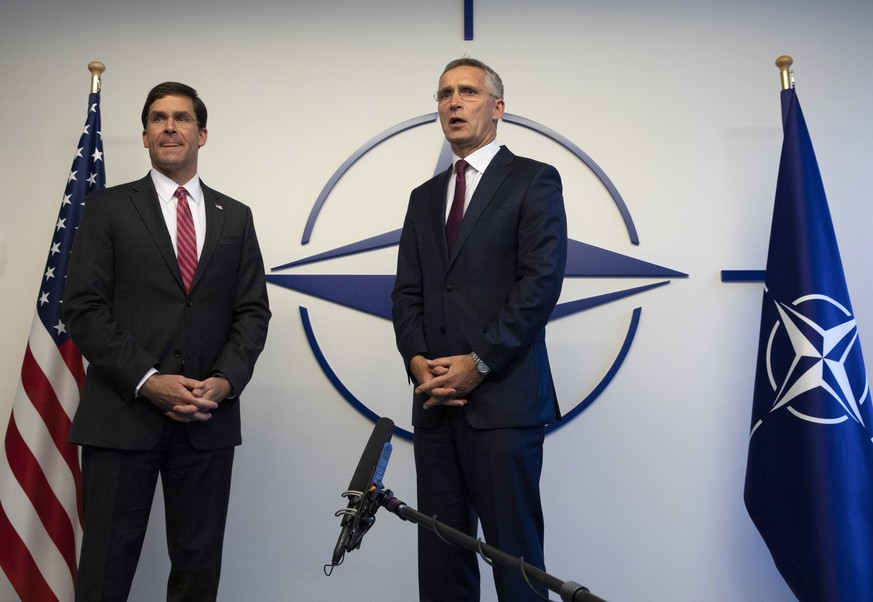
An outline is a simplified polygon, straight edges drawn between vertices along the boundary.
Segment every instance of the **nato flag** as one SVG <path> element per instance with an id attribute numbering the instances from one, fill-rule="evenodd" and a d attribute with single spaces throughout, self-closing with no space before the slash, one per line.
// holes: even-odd
<path id="1" fill-rule="evenodd" d="M 802 601 L 873 601 L 873 414 L 861 347 L 827 202 L 810 137 L 794 89 L 781 91 L 784 136 L 768 253 L 744 497 L 747 510 L 769 548 L 776 565 L 794 594 Z"/>

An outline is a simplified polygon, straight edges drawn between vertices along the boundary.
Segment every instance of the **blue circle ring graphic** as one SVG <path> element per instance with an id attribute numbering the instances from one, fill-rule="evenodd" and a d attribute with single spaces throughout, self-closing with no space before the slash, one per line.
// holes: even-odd
<path id="1" fill-rule="evenodd" d="M 438 117 L 438 113 L 430 113 L 403 122 L 386 130 L 368 141 L 355 151 L 332 175 L 324 186 L 311 210 L 305 226 L 301 243 L 305 245 L 309 242 L 317 218 L 327 199 L 342 176 L 358 161 L 377 146 L 395 136 L 412 129 L 435 122 Z M 639 240 L 635 226 L 625 203 L 618 190 L 606 174 L 587 153 L 568 139 L 552 129 L 520 116 L 506 113 L 502 118 L 504 122 L 509 123 L 535 131 L 564 147 L 573 154 L 592 171 L 609 193 L 620 213 L 631 242 L 637 246 Z"/>
<path id="2" fill-rule="evenodd" d="M 310 241 L 312 231 L 319 214 L 335 186 L 346 172 L 365 155 L 383 142 L 410 129 L 433 123 L 438 117 L 438 113 L 430 113 L 406 121 L 386 130 L 368 141 L 353 153 L 346 160 L 332 175 L 321 191 L 308 217 L 301 243 L 305 245 Z M 588 154 L 565 137 L 542 125 L 522 117 L 504 113 L 503 121 L 532 130 L 548 138 L 567 149 L 590 169 L 610 194 L 621 216 L 631 242 L 636 245 L 639 241 L 635 226 L 625 203 L 612 181 Z M 611 382 L 626 358 L 635 337 L 641 316 L 641 308 L 637 307 L 633 311 L 624 340 L 610 367 L 589 394 L 564 415 L 562 421 L 545 425 L 545 433 L 549 434 L 565 426 L 591 405 Z M 380 417 L 362 402 L 355 395 L 342 381 L 330 365 L 317 341 L 307 308 L 300 306 L 300 317 L 309 346 L 321 369 L 332 385 L 353 408 L 369 421 L 375 423 Z M 413 433 L 396 425 L 393 433 L 404 440 L 413 441 Z"/>

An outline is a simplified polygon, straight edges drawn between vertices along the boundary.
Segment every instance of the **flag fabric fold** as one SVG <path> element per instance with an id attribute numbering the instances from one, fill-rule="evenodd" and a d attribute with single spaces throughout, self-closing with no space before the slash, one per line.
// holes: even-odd
<path id="1" fill-rule="evenodd" d="M 794 89 L 782 91 L 783 139 L 766 269 L 744 497 L 746 507 L 787 584 L 801 601 L 873 601 L 873 410 L 861 347 L 828 205 L 809 133 Z"/>
<path id="2" fill-rule="evenodd" d="M 90 93 L 88 115 L 69 174 L 40 286 L 30 333 L 24 354 L 19 382 L 0 458 L 0 565 L 22 602 L 73 601 L 78 551 L 81 539 L 81 480 L 78 448 L 65 441 L 84 381 L 83 359 L 66 332 L 62 314 L 62 299 L 70 253 L 87 193 L 105 186 L 99 93 Z"/>

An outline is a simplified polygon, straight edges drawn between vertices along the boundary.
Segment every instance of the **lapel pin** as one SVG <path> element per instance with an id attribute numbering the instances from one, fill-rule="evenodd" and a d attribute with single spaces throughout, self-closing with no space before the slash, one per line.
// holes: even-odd
<path id="1" fill-rule="evenodd" d="M 221 204 L 217 203 L 215 203 L 214 206 L 219 210 L 223 210 L 223 206 Z"/>

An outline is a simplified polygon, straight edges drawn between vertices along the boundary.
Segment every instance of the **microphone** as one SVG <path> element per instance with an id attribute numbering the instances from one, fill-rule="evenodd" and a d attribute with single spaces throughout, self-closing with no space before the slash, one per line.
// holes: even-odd
<path id="1" fill-rule="evenodd" d="M 367 501 L 367 495 L 372 485 L 376 484 L 380 486 L 390 455 L 392 447 L 390 440 L 393 434 L 394 422 L 385 416 L 377 421 L 349 484 L 348 490 L 341 495 L 349 500 L 347 508 L 337 512 L 337 516 L 342 515 L 341 530 L 332 558 L 332 565 L 338 565 L 342 560 L 346 551 L 359 548 L 362 537 L 375 520 Z"/>

